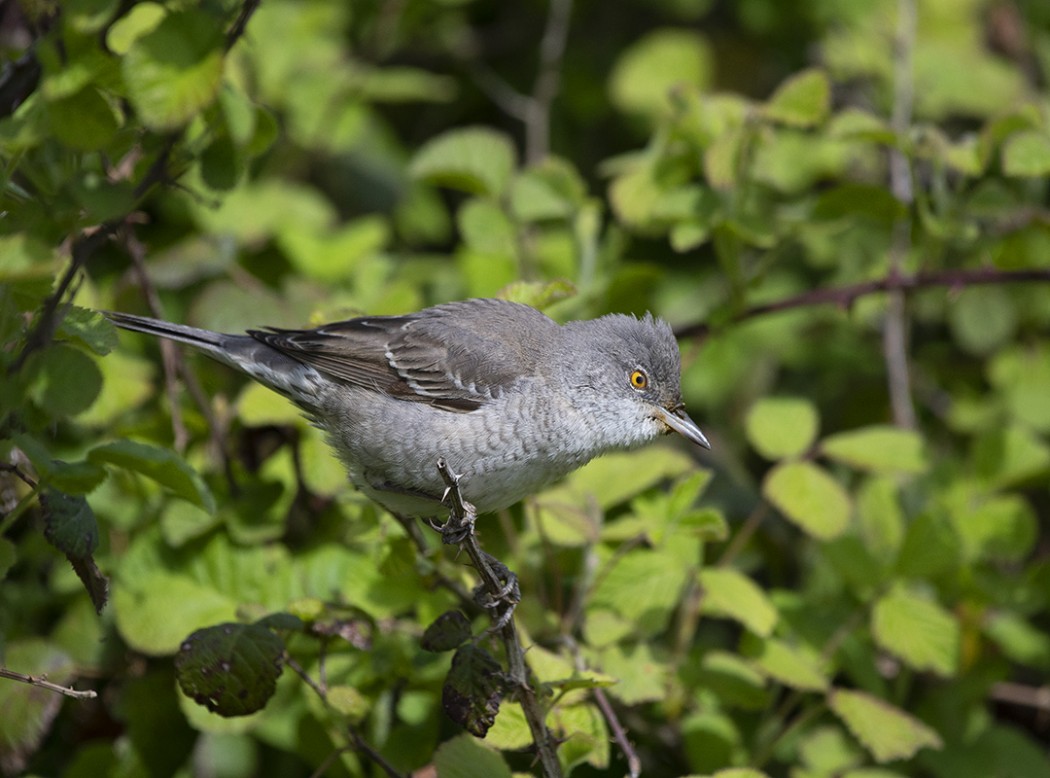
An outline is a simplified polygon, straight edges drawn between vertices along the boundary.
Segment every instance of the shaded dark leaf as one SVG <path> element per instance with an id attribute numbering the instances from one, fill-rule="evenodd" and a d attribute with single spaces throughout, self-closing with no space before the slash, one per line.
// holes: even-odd
<path id="1" fill-rule="evenodd" d="M 484 649 L 468 643 L 458 649 L 453 658 L 451 667 L 442 690 L 442 705 L 448 716 L 477 737 L 484 737 L 493 724 L 506 688 L 505 676 L 499 663 Z"/>
<path id="2" fill-rule="evenodd" d="M 424 650 L 435 652 L 442 652 L 455 649 L 471 638 L 470 622 L 463 613 L 457 610 L 452 610 L 444 613 L 426 628 L 420 644 Z"/>

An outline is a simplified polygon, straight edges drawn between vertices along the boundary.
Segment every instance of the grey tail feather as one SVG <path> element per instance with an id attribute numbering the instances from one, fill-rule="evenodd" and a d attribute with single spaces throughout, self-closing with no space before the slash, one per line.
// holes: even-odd
<path id="1" fill-rule="evenodd" d="M 151 318 L 119 312 L 101 311 L 103 315 L 117 326 L 124 329 L 181 342 L 215 354 L 223 351 L 230 336 L 208 330 L 168 322 Z"/>

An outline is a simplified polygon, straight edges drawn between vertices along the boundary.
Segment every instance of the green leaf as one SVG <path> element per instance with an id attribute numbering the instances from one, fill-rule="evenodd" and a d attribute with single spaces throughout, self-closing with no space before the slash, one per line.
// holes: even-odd
<path id="1" fill-rule="evenodd" d="M 119 0 L 65 0 L 63 7 L 63 21 L 68 23 L 70 27 L 78 32 L 88 34 L 94 33 L 103 28 L 120 4 Z"/>
<path id="2" fill-rule="evenodd" d="M 708 690 L 715 694 L 722 704 L 749 710 L 762 710 L 770 705 L 770 696 L 765 687 L 767 683 L 765 676 L 756 670 L 753 664 L 741 658 L 738 654 L 717 650 L 704 650 L 699 669 L 690 671 L 691 676 L 695 671 L 697 682 L 697 688 Z"/>
<path id="3" fill-rule="evenodd" d="M 816 652 L 793 646 L 781 640 L 772 638 L 763 639 L 746 635 L 742 647 L 742 654 L 752 660 L 756 669 L 768 677 L 786 686 L 803 691 L 824 691 L 830 686 L 830 681 L 820 665 L 820 659 Z"/>
<path id="4" fill-rule="evenodd" d="M 961 542 L 964 555 L 970 561 L 992 560 L 1010 563 L 1022 563 L 1034 546 L 1039 533 L 1039 522 L 1029 502 L 1018 494 L 995 495 L 985 500 L 966 499 L 966 504 L 953 510 L 950 515 L 952 525 Z"/>
<path id="5" fill-rule="evenodd" d="M 500 754 L 467 734 L 463 734 L 443 743 L 434 754 L 434 762 L 439 778 L 512 778 L 512 773 Z"/>
<path id="6" fill-rule="evenodd" d="M 861 429 L 838 433 L 823 440 L 820 445 L 821 452 L 827 456 L 858 468 L 883 473 L 901 472 L 906 473 L 920 473 L 925 471 L 928 467 L 922 439 L 917 432 L 890 426 L 872 426 Z"/>
<path id="7" fill-rule="evenodd" d="M 746 433 L 749 441 L 761 455 L 767 459 L 774 460 L 798 456 L 808 450 L 816 436 L 819 424 L 819 416 L 815 407 L 810 401 L 800 398 L 762 398 L 751 407 L 745 421 Z"/>
<path id="8" fill-rule="evenodd" d="M 500 665 L 484 648 L 469 643 L 460 647 L 453 656 L 451 667 L 442 689 L 442 706 L 450 718 L 478 737 L 483 737 L 494 722 L 507 686 L 504 674 Z"/>
<path id="9" fill-rule="evenodd" d="M 435 185 L 444 186 L 473 194 L 498 197 L 506 190 L 516 164 L 516 154 L 512 143 L 505 135 L 483 127 L 472 127 L 448 131 L 430 140 L 421 147 L 412 160 L 409 170 L 412 176 Z"/>
<path id="10" fill-rule="evenodd" d="M 130 100 L 146 126 L 157 132 L 171 131 L 184 125 L 214 101 L 218 93 L 223 71 L 223 38 L 221 26 L 216 18 L 200 10 L 186 10 L 171 13 L 149 32 L 134 40 L 123 60 L 122 69 Z"/>
<path id="11" fill-rule="evenodd" d="M 68 556 L 85 558 L 91 556 L 98 547 L 99 533 L 96 518 L 85 498 L 81 496 L 74 497 L 53 489 L 45 489 L 40 498 L 45 511 L 45 537 L 56 548 Z"/>
<path id="12" fill-rule="evenodd" d="M 114 138 L 121 125 L 122 116 L 113 103 L 96 88 L 89 86 L 75 94 L 47 102 L 47 112 L 50 128 L 55 138 L 71 149 L 82 151 L 92 151 L 105 148 Z"/>
<path id="13" fill-rule="evenodd" d="M 919 577 L 932 577 L 950 571 L 956 570 L 962 563 L 961 543 L 951 524 L 941 516 L 932 514 L 921 514 L 908 527 L 896 561 L 896 571 L 904 576 Z"/>
<path id="14" fill-rule="evenodd" d="M 700 571 L 699 579 L 703 595 L 700 612 L 713 616 L 734 619 L 759 636 L 769 637 L 778 619 L 778 612 L 763 590 L 747 576 L 731 568 L 706 568 Z"/>
<path id="15" fill-rule="evenodd" d="M 1010 136 L 1005 142 L 1002 149 L 1003 172 L 1008 176 L 1023 177 L 1044 177 L 1050 174 L 1050 134 L 1045 131 L 1030 130 L 1016 133 Z"/>
<path id="16" fill-rule="evenodd" d="M 118 345 L 117 328 L 95 310 L 73 306 L 66 310 L 56 333 L 64 339 L 73 341 L 90 350 L 99 357 L 108 354 Z"/>
<path id="17" fill-rule="evenodd" d="M 211 513 L 216 509 L 213 495 L 198 474 L 187 465 L 183 459 L 170 450 L 128 440 L 120 440 L 99 446 L 88 452 L 87 458 L 89 462 L 112 465 L 139 473 L 154 480 L 182 498 Z"/>
<path id="18" fill-rule="evenodd" d="M 916 670 L 931 671 L 943 676 L 953 676 L 958 670 L 961 635 L 960 626 L 953 616 L 934 602 L 898 587 L 877 601 L 872 612 L 872 633 L 876 643 Z"/>
<path id="19" fill-rule="evenodd" d="M 284 642 L 268 628 L 253 624 L 226 623 L 198 630 L 185 639 L 175 657 L 176 678 L 183 693 L 210 711 L 226 717 L 247 715 L 263 708 L 276 689 L 276 682 L 283 669 Z"/>
<path id="20" fill-rule="evenodd" d="M 471 638 L 471 625 L 468 619 L 461 611 L 452 610 L 444 613 L 436 620 L 427 627 L 421 639 L 421 646 L 424 650 L 434 652 L 442 652 L 455 649 Z"/>
<path id="21" fill-rule="evenodd" d="M 776 466 L 767 474 L 762 487 L 763 494 L 779 511 L 809 534 L 819 539 L 829 539 L 839 536 L 845 529 L 849 519 L 851 507 L 848 495 L 838 482 L 819 467 L 810 462 L 785 462 Z"/>
<path id="22" fill-rule="evenodd" d="M 655 634 L 665 628 L 679 601 L 690 571 L 666 552 L 637 549 L 620 557 L 608 571 L 603 570 L 589 599 L 589 607 L 610 609 L 634 624 L 640 634 Z"/>
<path id="23" fill-rule="evenodd" d="M 713 56 L 705 39 L 695 31 L 679 28 L 666 28 L 649 32 L 631 44 L 614 64 L 609 78 L 608 89 L 613 104 L 621 111 L 653 116 L 670 112 L 672 91 L 689 92 L 706 88 L 711 80 L 713 69 Z"/>
<path id="24" fill-rule="evenodd" d="M 1038 435 L 1017 423 L 1004 428 L 997 428 L 979 437 L 975 443 L 972 456 L 977 475 L 994 488 L 1004 488 L 1018 485 L 1044 477 L 1050 469 L 1050 446 Z"/>
<path id="25" fill-rule="evenodd" d="M 667 663 L 656 657 L 648 641 L 631 646 L 612 645 L 600 652 L 599 664 L 605 673 L 614 678 L 618 679 L 618 683 L 608 689 L 608 694 L 628 705 L 635 705 L 642 702 L 653 702 L 665 698 L 670 676 L 670 669 Z"/>
<path id="26" fill-rule="evenodd" d="M 857 518 L 860 535 L 867 548 L 878 557 L 890 557 L 899 551 L 905 531 L 905 521 L 898 497 L 898 485 L 891 476 L 876 476 L 863 481 L 857 493 Z"/>
<path id="27" fill-rule="evenodd" d="M 328 688 L 326 698 L 329 705 L 338 713 L 353 723 L 360 722 L 368 713 L 371 707 L 371 700 L 354 687 L 346 685 L 335 685 Z"/>
<path id="28" fill-rule="evenodd" d="M 155 29 L 167 15 L 167 10 L 161 3 L 146 1 L 137 3 L 118 19 L 112 25 L 107 32 L 106 41 L 108 49 L 117 55 L 122 56 L 126 54 L 134 41 Z"/>
<path id="29" fill-rule="evenodd" d="M 39 355 L 34 364 L 36 368 L 36 379 L 29 392 L 48 414 L 57 417 L 71 416 L 81 413 L 91 405 L 100 392 L 102 381 L 101 372 L 92 358 L 77 348 L 56 344 Z"/>
<path id="30" fill-rule="evenodd" d="M 1003 351 L 993 357 L 987 370 L 989 380 L 1005 398 L 1008 409 L 1012 416 L 1022 423 L 1042 432 L 1050 432 L 1050 403 L 1045 402 L 1050 393 L 1050 348 L 1017 346 Z"/>
<path id="31" fill-rule="evenodd" d="M 880 763 L 909 758 L 922 748 L 940 749 L 943 745 L 941 738 L 936 732 L 922 722 L 883 700 L 863 692 L 839 689 L 831 692 L 828 699 L 830 708 L 869 752 Z"/>
<path id="32" fill-rule="evenodd" d="M 1008 291 L 996 286 L 979 286 L 961 289 L 948 311 L 948 320 L 953 337 L 960 346 L 971 354 L 982 356 L 991 354 L 1011 340 L 1016 332 L 1019 322 L 1019 312 L 1015 301 Z"/>
<path id="33" fill-rule="evenodd" d="M 982 625 L 984 633 L 997 644 L 1005 656 L 1014 662 L 1044 671 L 1050 670 L 1050 635 L 1016 613 L 1006 611 L 991 614 Z"/>
<path id="34" fill-rule="evenodd" d="M 772 120 L 796 127 L 812 127 L 821 123 L 827 118 L 830 108 L 831 85 L 827 76 L 822 70 L 810 69 L 793 75 L 781 84 L 765 105 L 765 115 Z"/>

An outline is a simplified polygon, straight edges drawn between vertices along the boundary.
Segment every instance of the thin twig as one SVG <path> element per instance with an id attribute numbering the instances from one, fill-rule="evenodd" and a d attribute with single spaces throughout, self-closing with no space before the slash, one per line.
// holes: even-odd
<path id="1" fill-rule="evenodd" d="M 43 676 L 35 676 L 21 673 L 4 668 L 0 668 L 0 677 L 32 685 L 76 699 L 93 699 L 97 697 L 97 692 L 93 690 L 77 690 L 47 681 Z"/>
<path id="2" fill-rule="evenodd" d="M 1015 270 L 1002 270 L 995 268 L 979 268 L 925 272 L 913 274 L 898 274 L 845 286 L 820 288 L 764 304 L 752 306 L 732 315 L 722 326 L 702 322 L 675 329 L 676 336 L 682 338 L 703 337 L 718 329 L 762 316 L 815 305 L 832 304 L 847 310 L 857 299 L 873 294 L 898 290 L 909 294 L 919 290 L 937 287 L 956 289 L 979 285 L 992 285 L 1027 282 L 1050 283 L 1050 268 L 1031 268 Z"/>
<path id="3" fill-rule="evenodd" d="M 450 470 L 444 460 L 439 460 L 438 468 L 447 486 L 446 498 L 451 510 L 450 523 L 463 532 L 455 532 L 459 545 L 466 551 L 479 575 L 485 590 L 497 604 L 493 617 L 504 645 L 508 664 L 508 675 L 529 727 L 545 778 L 561 778 L 562 772 L 557 756 L 555 741 L 545 722 L 545 713 L 531 684 L 524 654 L 512 615 L 513 603 L 506 602 L 507 586 L 492 567 L 495 559 L 482 551 L 473 530 L 473 519 L 477 515 L 472 505 L 463 499 L 459 486 L 459 476 Z"/>
<path id="4" fill-rule="evenodd" d="M 615 741 L 623 752 L 628 764 L 628 775 L 632 778 L 638 778 L 641 774 L 641 761 L 629 740 L 626 731 L 620 722 L 603 689 L 599 688 L 592 688 L 592 694 L 598 706 L 610 727 Z"/>
<path id="5" fill-rule="evenodd" d="M 912 61 L 916 32 L 916 15 L 915 0 L 898 0 L 898 26 L 894 48 L 894 103 L 891 121 L 898 143 L 889 150 L 890 187 L 895 198 L 903 207 L 893 225 L 889 253 L 889 274 L 894 277 L 902 272 L 904 261 L 911 247 L 911 209 L 914 199 L 909 160 L 902 149 L 910 128 L 913 100 L 913 82 Z M 895 290 L 888 294 L 886 316 L 883 332 L 883 352 L 887 370 L 888 391 L 895 425 L 907 429 L 915 429 L 916 417 L 911 393 L 904 292 Z"/>
<path id="6" fill-rule="evenodd" d="M 1036 709 L 1046 713 L 1050 713 L 1050 686 L 1032 687 L 1012 682 L 998 682 L 991 687 L 989 694 L 991 698 L 997 701 Z"/>
<path id="7" fill-rule="evenodd" d="M 261 0 L 245 0 L 236 19 L 226 34 L 225 47 L 225 51 L 229 52 L 235 44 L 245 33 L 248 22 L 253 14 L 259 7 Z"/>
<path id="8" fill-rule="evenodd" d="M 348 724 L 347 731 L 352 742 L 346 747 L 334 751 L 313 774 L 317 776 L 322 775 L 324 771 L 320 767 L 325 767 L 342 752 L 349 749 L 356 750 L 364 754 L 392 778 L 406 778 L 392 765 L 357 732 L 356 728 Z M 312 679 L 302 666 L 285 652 L 284 660 L 286 665 L 294 671 L 319 697 L 327 708 L 331 708 L 326 691 Z"/>

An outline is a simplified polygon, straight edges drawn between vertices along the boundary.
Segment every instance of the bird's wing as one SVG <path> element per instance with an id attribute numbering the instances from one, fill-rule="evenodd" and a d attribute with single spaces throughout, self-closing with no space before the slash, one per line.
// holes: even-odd
<path id="1" fill-rule="evenodd" d="M 427 309 L 419 313 L 402 316 L 365 317 L 326 325 L 312 330 L 284 330 L 250 331 L 251 336 L 339 381 L 411 401 L 426 402 L 449 410 L 471 411 L 496 398 L 520 378 L 533 372 L 538 342 L 549 328 L 558 326 L 538 311 L 500 301 L 475 300 Z"/>

